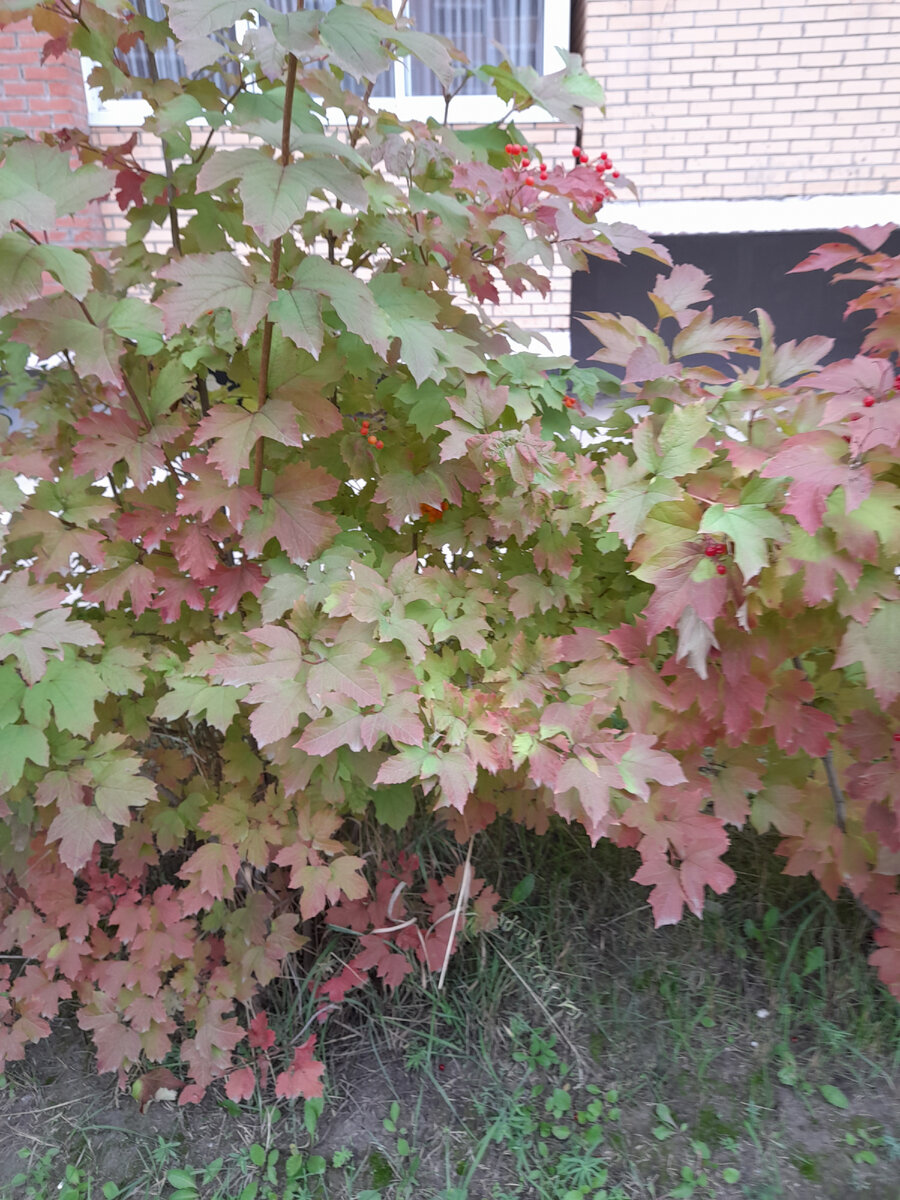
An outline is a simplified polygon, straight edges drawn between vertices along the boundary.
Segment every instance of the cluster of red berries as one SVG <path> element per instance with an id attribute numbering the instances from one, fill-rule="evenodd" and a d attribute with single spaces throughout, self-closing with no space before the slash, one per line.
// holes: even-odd
<path id="1" fill-rule="evenodd" d="M 577 401 L 574 397 L 567 395 L 563 401 L 566 408 L 572 409 L 577 406 Z"/>
<path id="2" fill-rule="evenodd" d="M 596 173 L 601 175 L 610 172 L 613 178 L 616 179 L 620 177 L 620 173 L 612 169 L 613 165 L 607 152 L 604 151 L 600 153 L 600 157 L 594 168 Z M 586 165 L 589 161 L 588 155 L 578 146 L 574 146 L 571 151 L 572 156 L 576 161 L 576 165 Z"/>
<path id="3" fill-rule="evenodd" d="M 379 450 L 383 449 L 384 445 L 383 441 L 374 434 L 370 432 L 370 423 L 368 419 L 362 420 L 360 429 L 361 433 L 371 447 Z"/>
<path id="4" fill-rule="evenodd" d="M 527 146 L 514 143 L 506 144 L 505 151 L 510 157 L 516 157 L 526 154 Z M 545 162 L 541 162 L 539 166 L 539 172 L 540 182 L 546 182 L 548 175 L 548 168 Z M 535 178 L 531 175 L 527 175 L 523 180 L 523 184 L 528 187 L 535 187 Z M 518 165 L 527 170 L 531 165 L 531 160 L 527 157 L 522 157 Z"/>
<path id="5" fill-rule="evenodd" d="M 728 553 L 728 546 L 724 543 L 719 542 L 717 543 L 711 543 L 707 544 L 704 550 L 706 557 L 713 558 L 720 557 Z M 720 562 L 716 566 L 716 570 L 719 575 L 725 575 L 728 569 L 724 563 Z"/>
<path id="6" fill-rule="evenodd" d="M 600 175 L 610 172 L 614 179 L 619 178 L 619 172 L 612 169 L 613 165 L 607 152 L 603 151 L 594 169 Z M 511 157 L 518 157 L 526 154 L 527 146 L 516 143 L 508 143 L 505 147 L 506 154 Z M 589 157 L 580 146 L 574 146 L 571 152 L 573 157 L 576 161 L 575 165 L 588 165 Z M 548 165 L 542 161 L 539 166 L 539 183 L 546 183 L 548 176 Z M 527 187 L 534 187 L 538 181 L 530 174 L 525 176 L 522 182 Z M 531 165 L 531 160 L 527 157 L 521 157 L 518 165 L 527 170 Z M 598 203 L 602 203 L 603 197 L 597 196 Z"/>

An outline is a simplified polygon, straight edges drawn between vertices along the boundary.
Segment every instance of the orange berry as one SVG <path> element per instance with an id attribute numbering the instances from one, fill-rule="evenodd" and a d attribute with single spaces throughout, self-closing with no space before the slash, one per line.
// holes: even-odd
<path id="1" fill-rule="evenodd" d="M 527 176 L 524 180 L 525 186 L 532 187 L 536 184 L 532 176 Z"/>
<path id="2" fill-rule="evenodd" d="M 373 446 L 378 446 L 378 440 L 375 435 L 369 435 L 367 438 L 368 443 Z"/>

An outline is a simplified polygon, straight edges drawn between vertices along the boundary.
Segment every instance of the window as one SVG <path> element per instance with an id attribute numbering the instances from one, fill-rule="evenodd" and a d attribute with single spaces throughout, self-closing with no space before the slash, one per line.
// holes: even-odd
<path id="1" fill-rule="evenodd" d="M 410 0 L 407 11 L 418 29 L 447 36 L 474 65 L 488 64 L 497 65 L 506 58 L 518 66 L 530 65 L 540 72 L 543 61 L 542 0 Z M 436 78 L 416 60 L 411 60 L 409 72 L 409 94 L 416 96 L 441 95 L 441 88 Z M 489 94 L 491 90 L 486 80 L 469 79 L 460 94 Z"/>
<path id="2" fill-rule="evenodd" d="M 464 52 L 472 65 L 498 64 L 507 58 L 518 66 L 531 66 L 540 73 L 557 70 L 561 65 L 554 48 L 568 48 L 570 5 L 563 0 L 405 0 L 374 0 L 378 4 L 409 17 L 420 31 L 444 35 Z M 393 107 L 402 119 L 443 117 L 444 103 L 440 82 L 417 60 L 407 57 L 377 78 L 372 93 L 373 106 Z M 498 118 L 508 107 L 492 96 L 489 82 L 476 78 L 463 83 L 450 105 L 449 116 L 454 123 L 483 122 Z M 150 111 L 139 97 L 101 103 L 95 90 L 87 89 L 91 123 L 119 125 L 140 124 Z M 171 41 L 154 55 L 159 78 L 178 79 L 185 75 L 184 65 Z M 134 76 L 146 79 L 150 74 L 147 48 L 141 43 L 125 56 Z M 135 6 L 153 20 L 164 16 L 162 0 L 134 0 Z M 327 11 L 335 6 L 336 0 L 304 0 L 306 10 Z M 296 11 L 298 0 L 267 0 L 279 12 Z M 519 120 L 548 119 L 542 109 L 519 115 Z M 365 89 L 348 78 L 347 86 L 359 95 Z M 244 21 L 228 34 L 239 37 Z M 85 79 L 93 65 L 84 60 Z"/>

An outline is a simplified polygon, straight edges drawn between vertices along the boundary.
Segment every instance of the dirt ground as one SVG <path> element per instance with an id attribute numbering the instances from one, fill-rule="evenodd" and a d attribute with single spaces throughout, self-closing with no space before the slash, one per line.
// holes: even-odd
<path id="1" fill-rule="evenodd" d="M 623 1047 L 591 1056 L 587 1039 L 583 1079 L 605 1088 L 614 1080 L 639 1084 L 630 1096 L 626 1087 L 617 1128 L 602 1151 L 611 1184 L 617 1181 L 626 1197 L 664 1197 L 677 1179 L 687 1139 L 700 1136 L 716 1152 L 723 1141 L 741 1178 L 740 1189 L 713 1182 L 692 1192 L 699 1197 L 749 1196 L 757 1200 L 854 1200 L 900 1200 L 900 1159 L 882 1147 L 900 1148 L 900 1095 L 895 1085 L 862 1091 L 851 1078 L 836 1079 L 849 1105 L 837 1110 L 816 1091 L 805 1094 L 778 1083 L 767 1106 L 747 1121 L 745 1097 L 751 1092 L 754 1057 L 738 1047 L 720 1049 L 699 1080 L 675 1060 L 655 1063 L 653 1047 Z M 23 1168 L 22 1147 L 38 1158 L 56 1144 L 64 1148 L 46 1196 L 67 1162 L 89 1165 L 97 1185 L 111 1180 L 125 1189 L 139 1179 L 147 1181 L 136 1195 L 154 1195 L 149 1161 L 160 1139 L 170 1145 L 165 1166 L 204 1166 L 255 1141 L 289 1151 L 311 1146 L 300 1106 L 285 1111 L 277 1124 L 266 1129 L 265 1113 L 246 1109 L 236 1116 L 211 1095 L 198 1106 L 152 1105 L 143 1116 L 128 1093 L 118 1093 L 113 1077 L 97 1077 L 85 1039 L 76 1026 L 63 1024 L 51 1040 L 32 1048 L 25 1063 L 11 1067 L 0 1100 L 0 1195 L 6 1200 L 29 1194 L 9 1183 Z M 335 1173 L 325 1195 L 351 1199 L 378 1183 L 384 1197 L 441 1197 L 446 1194 L 448 1161 L 468 1165 L 501 1106 L 522 1079 L 522 1067 L 503 1056 L 492 1078 L 468 1056 L 442 1062 L 439 1082 L 409 1064 L 408 1046 L 367 1046 L 361 1033 L 358 1053 L 344 1052 L 329 1078 L 330 1101 L 318 1125 L 314 1149 L 330 1161 L 335 1151 L 349 1148 L 359 1168 L 350 1186 Z M 468 1197 L 537 1196 L 541 1191 L 524 1184 L 509 1145 L 491 1143 L 469 1183 Z M 390 1171 L 397 1149 L 383 1122 L 392 1101 L 397 1101 L 418 1158 L 414 1180 Z M 655 1106 L 646 1096 L 660 1093 L 685 1129 L 668 1141 L 654 1138 Z M 855 1162 L 844 1135 L 869 1130 L 882 1140 L 875 1162 Z"/>

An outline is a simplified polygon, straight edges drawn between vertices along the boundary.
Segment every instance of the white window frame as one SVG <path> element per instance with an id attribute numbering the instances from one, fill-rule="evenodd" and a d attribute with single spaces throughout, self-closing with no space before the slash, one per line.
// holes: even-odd
<path id="1" fill-rule="evenodd" d="M 153 111 L 148 103 L 138 98 L 102 101 L 98 89 L 90 87 L 87 81 L 95 63 L 82 57 L 82 71 L 85 84 L 89 125 L 94 126 L 140 127 Z M 409 72 L 408 61 L 400 60 L 393 65 L 395 92 L 393 97 L 374 98 L 369 102 L 374 110 L 391 110 L 402 120 L 444 119 L 444 99 L 440 96 L 414 96 L 405 94 Z M 543 75 L 562 69 L 562 62 L 556 52 L 557 48 L 569 50 L 570 4 L 564 0 L 543 0 L 542 39 L 540 70 Z M 449 120 L 453 125 L 484 124 L 501 119 L 509 108 L 507 103 L 492 95 L 458 95 L 449 104 Z M 543 108 L 535 106 L 514 115 L 517 123 L 557 123 Z M 329 124 L 344 125 L 344 117 L 340 110 L 327 109 L 326 119 Z M 237 22 L 238 35 L 249 26 L 249 22 Z M 403 0 L 392 0 L 394 12 L 398 13 Z"/>

